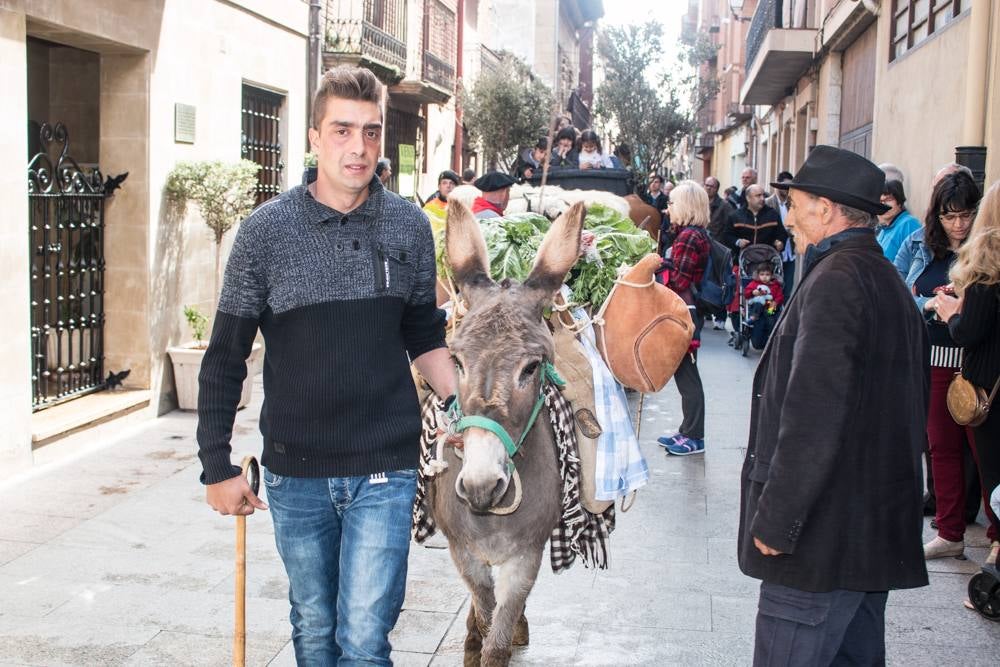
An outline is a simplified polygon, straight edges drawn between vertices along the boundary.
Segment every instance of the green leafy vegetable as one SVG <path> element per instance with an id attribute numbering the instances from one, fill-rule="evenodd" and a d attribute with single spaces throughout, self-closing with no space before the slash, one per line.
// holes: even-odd
<path id="1" fill-rule="evenodd" d="M 655 250 L 653 242 L 645 232 L 636 228 L 632 221 L 611 208 L 596 204 L 588 208 L 583 227 L 595 234 L 595 245 L 601 262 L 581 260 L 567 278 L 575 303 L 600 306 L 610 292 L 620 266 L 631 266 L 648 253 Z M 544 235 L 551 223 L 543 216 L 531 212 L 479 221 L 486 245 L 493 279 L 498 281 L 507 278 L 522 281 L 527 278 Z M 438 274 L 443 277 L 451 277 L 444 247 L 444 234 L 443 229 L 436 237 Z"/>

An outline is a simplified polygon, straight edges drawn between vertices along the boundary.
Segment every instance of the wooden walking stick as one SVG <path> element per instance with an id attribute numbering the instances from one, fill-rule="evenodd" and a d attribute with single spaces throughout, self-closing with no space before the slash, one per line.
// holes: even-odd
<path id="1" fill-rule="evenodd" d="M 245 646 L 246 642 L 245 615 L 246 589 L 246 515 L 236 515 L 236 561 L 235 584 L 235 624 L 233 640 L 233 666 L 238 667 L 245 667 Z M 254 494 L 258 495 L 260 474 L 258 461 L 253 455 L 247 455 L 242 462 L 242 473 L 247 479 Z"/>

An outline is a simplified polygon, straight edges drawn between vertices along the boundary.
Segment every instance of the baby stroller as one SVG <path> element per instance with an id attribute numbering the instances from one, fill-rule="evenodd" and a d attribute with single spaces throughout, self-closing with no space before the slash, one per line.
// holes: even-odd
<path id="1" fill-rule="evenodd" d="M 746 356 L 751 344 L 751 335 L 753 324 L 749 319 L 750 315 L 745 290 L 746 286 L 753 280 L 756 267 L 763 263 L 770 264 L 774 278 L 779 284 L 783 285 L 783 265 L 781 254 L 772 246 L 764 244 L 753 244 L 742 249 L 739 255 L 738 266 L 738 275 L 739 279 L 737 293 L 739 320 L 740 324 L 739 329 L 735 334 L 734 348 Z"/>
<path id="2" fill-rule="evenodd" d="M 987 563 L 982 566 L 982 571 L 971 578 L 968 587 L 969 599 L 976 611 L 987 619 L 1000 622 L 1000 571 L 995 563 Z M 992 492 L 990 505 L 996 513 L 1000 510 L 1000 485 Z"/>

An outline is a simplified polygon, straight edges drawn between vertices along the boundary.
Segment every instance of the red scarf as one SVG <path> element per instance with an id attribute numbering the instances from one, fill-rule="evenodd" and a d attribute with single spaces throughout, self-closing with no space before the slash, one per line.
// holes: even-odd
<path id="1" fill-rule="evenodd" d="M 498 205 L 491 202 L 482 197 L 477 197 L 473 202 L 472 211 L 474 214 L 485 210 L 490 210 L 496 212 L 498 216 L 504 216 L 504 211 Z"/>

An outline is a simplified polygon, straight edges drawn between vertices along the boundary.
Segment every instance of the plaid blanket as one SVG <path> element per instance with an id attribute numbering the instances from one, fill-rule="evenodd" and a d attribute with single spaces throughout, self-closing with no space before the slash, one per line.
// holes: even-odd
<path id="1" fill-rule="evenodd" d="M 558 573 L 568 569 L 579 555 L 586 567 L 607 568 L 609 559 L 609 539 L 615 525 L 615 513 L 613 505 L 600 515 L 589 514 L 580 504 L 580 474 L 573 414 L 571 407 L 554 384 L 548 383 L 544 386 L 545 405 L 555 433 L 562 487 L 562 511 L 560 520 L 550 536 L 550 559 L 553 572 Z M 421 464 L 412 516 L 412 535 L 419 544 L 435 533 L 436 526 L 427 506 L 426 488 L 428 481 L 437 471 L 435 451 L 443 402 L 431 393 L 422 405 Z"/>

